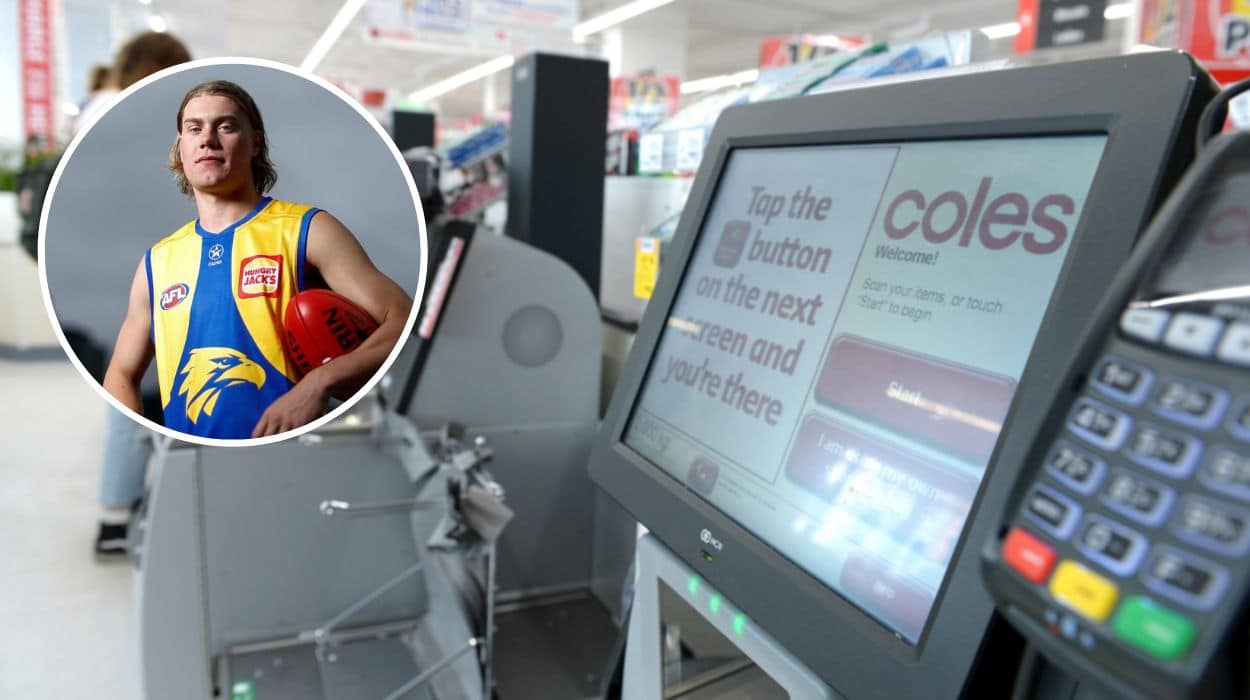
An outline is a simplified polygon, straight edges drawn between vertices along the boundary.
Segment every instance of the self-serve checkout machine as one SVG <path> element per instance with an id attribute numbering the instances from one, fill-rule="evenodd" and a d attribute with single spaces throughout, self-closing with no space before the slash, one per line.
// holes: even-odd
<path id="1" fill-rule="evenodd" d="M 143 528 L 138 591 L 145 691 L 151 698 L 480 698 L 491 685 L 489 653 L 495 588 L 505 602 L 543 593 L 585 591 L 592 577 L 593 493 L 584 465 L 597 421 L 600 329 L 597 309 L 585 284 L 566 264 L 523 243 L 454 226 L 433 257 L 436 267 L 415 334 L 389 373 L 385 407 L 373 397 L 335 423 L 298 439 L 256 448 L 164 447 Z"/>
<path id="2" fill-rule="evenodd" d="M 948 77 L 730 108 L 718 120 L 667 261 L 592 453 L 591 477 L 650 530 L 637 547 L 635 597 L 624 664 L 624 697 L 781 697 L 802 698 L 1007 697 L 1020 665 L 1020 640 L 998 616 L 978 572 L 980 546 L 994 530 L 1075 340 L 1149 216 L 1190 160 L 1196 115 L 1214 92 L 1210 78 L 1182 53 L 1158 53 Z M 656 608 L 662 598 L 682 600 L 755 663 L 716 673 L 696 664 Z"/>

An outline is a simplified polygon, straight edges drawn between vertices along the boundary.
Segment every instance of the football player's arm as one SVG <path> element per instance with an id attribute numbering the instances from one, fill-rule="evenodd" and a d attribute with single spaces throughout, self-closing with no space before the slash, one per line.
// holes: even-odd
<path id="1" fill-rule="evenodd" d="M 318 212 L 310 223 L 306 247 L 306 263 L 316 268 L 329 287 L 358 305 L 379 323 L 379 327 L 356 349 L 314 369 L 303 377 L 290 391 L 272 404 L 258 422 L 253 437 L 276 434 L 305 424 L 322 414 L 329 396 L 348 397 L 365 384 L 381 366 L 401 336 L 413 303 L 405 291 L 375 267 L 354 235 L 340 222 L 326 212 Z"/>
<path id="2" fill-rule="evenodd" d="M 118 335 L 103 382 L 104 388 L 124 405 L 142 416 L 143 411 L 140 393 L 140 382 L 154 354 L 151 338 L 151 312 L 144 264 L 141 260 L 133 280 L 130 291 L 127 312 Z"/>

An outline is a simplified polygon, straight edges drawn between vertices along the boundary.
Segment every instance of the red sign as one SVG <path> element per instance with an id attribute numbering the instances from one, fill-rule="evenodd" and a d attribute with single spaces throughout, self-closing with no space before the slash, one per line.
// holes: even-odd
<path id="1" fill-rule="evenodd" d="M 1250 0 L 1185 0 L 1178 3 L 1180 48 L 1190 53 L 1208 68 L 1219 82 L 1228 83 L 1250 76 Z"/>
<path id="2" fill-rule="evenodd" d="M 19 33 L 18 37 L 23 100 L 22 113 L 25 137 L 38 136 L 51 143 L 54 132 L 53 94 L 55 90 L 52 65 L 53 59 L 49 0 L 19 0 Z"/>
<path id="3" fill-rule="evenodd" d="M 639 129 L 649 129 L 670 116 L 676 113 L 680 94 L 680 78 L 676 76 L 661 76 L 650 74 L 613 78 L 611 84 L 609 115 L 609 130 L 630 128 Z"/>
<path id="4" fill-rule="evenodd" d="M 1217 81 L 1227 84 L 1250 76 L 1250 0 L 1143 0 L 1141 7 L 1140 29 L 1136 39 L 1140 43 L 1180 49 L 1191 54 L 1210 71 Z"/>
<path id="5" fill-rule="evenodd" d="M 1028 54 L 1036 48 L 1037 29 L 1039 9 L 1039 0 L 1020 0 L 1017 11 L 1017 21 L 1020 26 L 1020 31 L 1015 36 L 1013 49 L 1016 54 Z"/>

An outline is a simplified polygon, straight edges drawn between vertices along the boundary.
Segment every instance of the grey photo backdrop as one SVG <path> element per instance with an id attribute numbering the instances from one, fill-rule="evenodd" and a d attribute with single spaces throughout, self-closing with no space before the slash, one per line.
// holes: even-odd
<path id="1" fill-rule="evenodd" d="M 388 143 L 357 111 L 317 83 L 273 67 L 238 64 L 198 66 L 161 77 L 130 94 L 103 115 L 64 162 L 46 214 L 44 262 L 55 319 L 68 335 L 82 336 L 105 353 L 110 353 L 125 313 L 130 285 L 137 266 L 148 247 L 197 216 L 193 201 L 179 192 L 166 165 L 176 133 L 176 116 L 181 99 L 190 88 L 205 81 L 221 79 L 237 82 L 253 96 L 261 111 L 278 180 L 269 196 L 319 207 L 339 218 L 357 237 L 376 266 L 414 297 L 418 288 L 421 242 L 418 215 L 402 168 L 388 148 Z M 143 388 L 155 389 L 155 373 L 150 367 Z"/>

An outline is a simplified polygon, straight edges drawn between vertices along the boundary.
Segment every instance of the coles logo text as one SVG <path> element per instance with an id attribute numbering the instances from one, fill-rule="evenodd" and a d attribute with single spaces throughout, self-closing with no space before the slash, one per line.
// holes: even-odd
<path id="1" fill-rule="evenodd" d="M 1057 193 L 1044 195 L 1033 200 L 1021 192 L 995 190 L 993 177 L 982 177 L 975 192 L 967 193 L 954 189 L 932 195 L 913 188 L 899 193 L 885 209 L 884 229 L 887 236 L 898 241 L 918 232 L 927 241 L 934 244 L 952 243 L 962 248 L 975 244 L 993 252 L 1018 245 L 1030 254 L 1047 255 L 1062 249 L 1069 236 L 1076 205 L 1072 197 Z"/>

